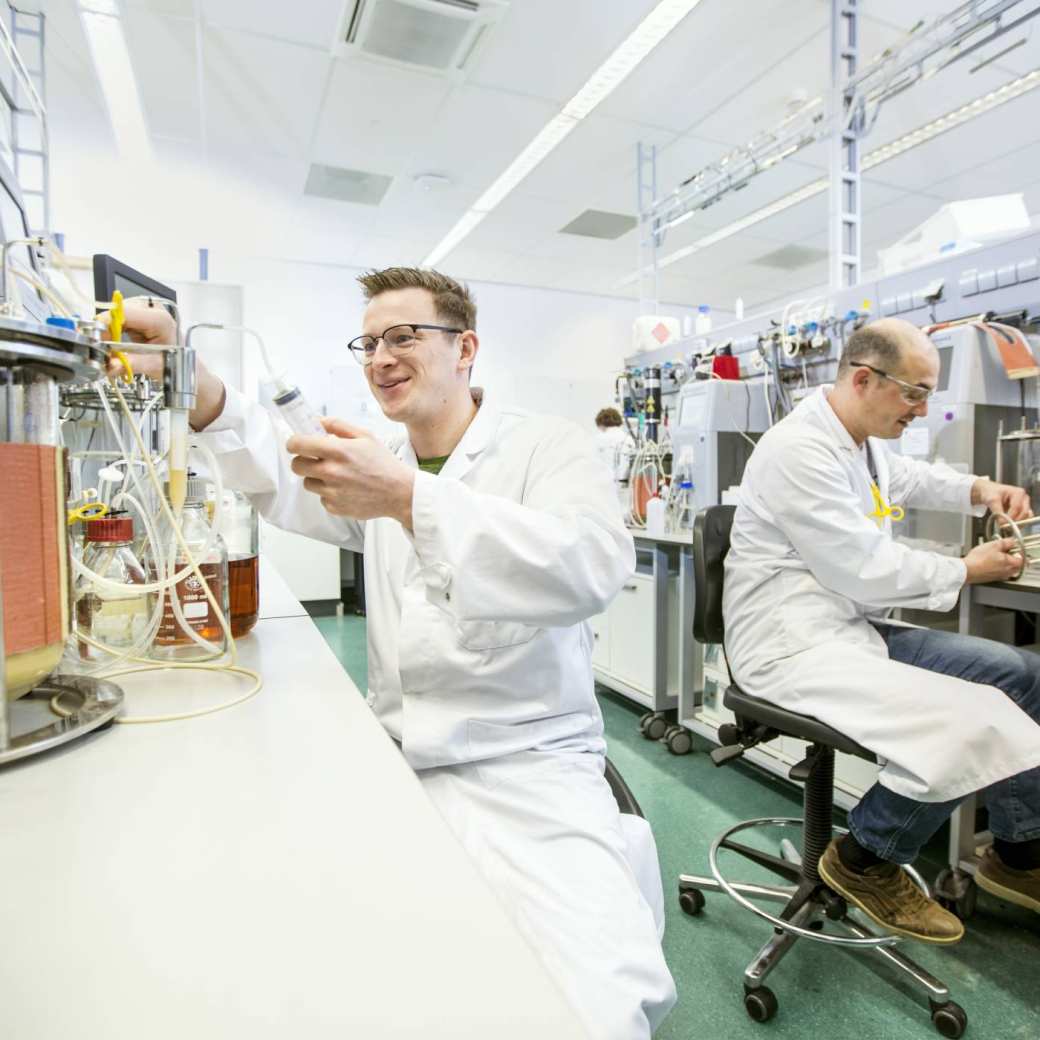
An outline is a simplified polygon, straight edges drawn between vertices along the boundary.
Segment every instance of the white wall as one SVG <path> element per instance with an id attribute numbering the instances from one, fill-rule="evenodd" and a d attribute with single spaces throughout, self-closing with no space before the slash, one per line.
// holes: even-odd
<path id="1" fill-rule="evenodd" d="M 67 251 L 78 256 L 106 251 L 162 281 L 183 282 L 197 277 L 197 248 L 208 247 L 211 278 L 221 283 L 242 285 L 244 321 L 260 331 L 272 352 L 317 408 L 353 410 L 352 418 L 380 419 L 344 345 L 359 330 L 363 304 L 355 279 L 365 259 L 342 262 L 347 225 L 329 220 L 327 209 L 314 210 L 311 200 L 222 176 L 216 171 L 158 163 L 145 166 L 106 161 L 97 149 L 79 150 L 69 141 L 56 143 L 52 181 L 54 228 L 65 233 Z M 505 403 L 568 416 L 590 428 L 595 411 L 612 402 L 614 377 L 631 348 L 631 327 L 639 306 L 631 300 L 470 281 L 478 303 L 478 330 L 482 345 L 473 380 Z M 243 344 L 246 370 L 255 364 L 255 346 L 247 339 Z M 200 336 L 199 345 L 205 357 L 207 339 Z M 400 257 L 400 263 L 415 263 L 416 257 Z M 662 312 L 679 315 L 671 306 Z"/>

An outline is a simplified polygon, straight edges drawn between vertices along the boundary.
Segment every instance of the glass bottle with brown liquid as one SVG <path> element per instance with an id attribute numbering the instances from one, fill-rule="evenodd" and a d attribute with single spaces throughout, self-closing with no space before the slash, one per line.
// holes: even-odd
<path id="1" fill-rule="evenodd" d="M 196 573 L 191 571 L 175 587 L 164 592 L 163 614 L 151 653 L 155 657 L 179 660 L 200 660 L 222 653 L 227 645 L 223 626 Z M 180 520 L 182 535 L 222 612 L 228 615 L 228 564 L 226 547 L 220 535 L 210 529 L 205 502 L 206 488 L 204 479 L 191 475 L 187 482 L 187 493 Z M 176 550 L 175 562 L 167 573 L 179 573 L 189 564 L 186 556 L 171 531 L 162 536 L 168 553 Z"/>
<path id="2" fill-rule="evenodd" d="M 257 513 L 245 495 L 237 491 L 225 491 L 221 515 L 221 532 L 227 546 L 228 554 L 230 621 L 233 636 L 237 638 L 249 632 L 257 622 L 259 603 L 259 527 Z"/>

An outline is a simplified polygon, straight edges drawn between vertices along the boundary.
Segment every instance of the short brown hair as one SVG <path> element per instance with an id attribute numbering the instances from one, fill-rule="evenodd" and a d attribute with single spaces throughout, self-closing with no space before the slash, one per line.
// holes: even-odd
<path id="1" fill-rule="evenodd" d="M 476 330 L 476 303 L 468 287 L 434 270 L 408 267 L 391 267 L 381 270 L 370 270 L 357 277 L 367 303 L 380 294 L 390 291 L 411 288 L 423 289 L 433 294 L 436 310 L 441 319 L 458 326 L 464 330 Z"/>
<path id="2" fill-rule="evenodd" d="M 622 425 L 622 417 L 618 410 L 614 408 L 607 407 L 600 410 L 597 414 L 595 420 L 596 426 L 603 428 L 618 427 Z"/>
<path id="3" fill-rule="evenodd" d="M 901 361 L 902 351 L 898 339 L 887 331 L 883 331 L 869 324 L 861 327 L 853 332 L 846 342 L 839 361 L 838 376 L 843 378 L 858 362 L 867 362 L 886 370 L 897 368 Z"/>

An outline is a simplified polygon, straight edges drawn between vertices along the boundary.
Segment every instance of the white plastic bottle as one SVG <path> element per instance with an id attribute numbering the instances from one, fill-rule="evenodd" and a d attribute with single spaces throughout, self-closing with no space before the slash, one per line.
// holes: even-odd
<path id="1" fill-rule="evenodd" d="M 648 535 L 656 537 L 665 535 L 665 527 L 666 505 L 664 500 L 656 494 L 647 501 L 646 508 L 646 530 Z"/>
<path id="2" fill-rule="evenodd" d="M 695 335 L 705 335 L 711 332 L 712 324 L 709 306 L 703 304 L 698 306 L 698 311 L 695 323 Z"/>
<path id="3" fill-rule="evenodd" d="M 734 314 L 735 321 L 744 321 L 744 300 L 739 296 L 735 301 Z"/>

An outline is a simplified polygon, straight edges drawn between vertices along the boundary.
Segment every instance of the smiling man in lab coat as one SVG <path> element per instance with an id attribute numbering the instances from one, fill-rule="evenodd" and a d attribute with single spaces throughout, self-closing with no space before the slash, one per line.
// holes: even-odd
<path id="1" fill-rule="evenodd" d="M 897 438 L 914 418 L 925 414 L 939 375 L 939 357 L 927 336 L 908 322 L 886 318 L 855 331 L 845 346 L 834 387 L 821 387 L 761 439 L 745 471 L 734 521 L 724 591 L 727 652 L 734 677 L 745 691 L 796 712 L 816 717 L 877 754 L 882 766 L 878 781 L 849 815 L 849 836 L 831 843 L 819 865 L 826 882 L 892 932 L 935 943 L 957 942 L 964 932 L 959 919 L 922 895 L 899 865 L 908 864 L 966 794 L 984 790 L 995 840 L 976 875 L 980 886 L 1004 899 L 1040 911 L 1040 657 L 1022 649 L 942 631 L 893 625 L 884 620 L 890 607 L 951 611 L 965 583 L 1006 580 L 1023 565 L 1008 539 L 974 547 L 963 560 L 911 548 L 893 539 L 892 507 L 899 505 L 980 514 L 988 508 L 1020 519 L 1030 513 L 1025 491 L 889 452 L 881 441 Z"/>
<path id="2" fill-rule="evenodd" d="M 263 516 L 278 526 L 364 553 L 368 617 L 369 702 L 449 825 L 596 1038 L 627 1040 L 648 1037 L 675 1001 L 675 990 L 661 950 L 661 884 L 656 852 L 646 821 L 620 815 L 604 774 L 604 727 L 594 694 L 588 618 L 604 609 L 634 569 L 634 552 L 608 477 L 589 438 L 574 424 L 497 406 L 469 384 L 479 347 L 474 300 L 464 286 L 434 271 L 392 268 L 359 278 L 367 301 L 362 330 L 348 343 L 385 415 L 406 427 L 408 438 L 394 450 L 340 419 L 324 420 L 328 435 L 286 437 L 269 415 L 199 365 L 197 406 L 190 420 L 217 454 L 225 483 L 248 494 Z M 127 326 L 153 341 L 171 341 L 160 312 L 128 304 Z"/>

